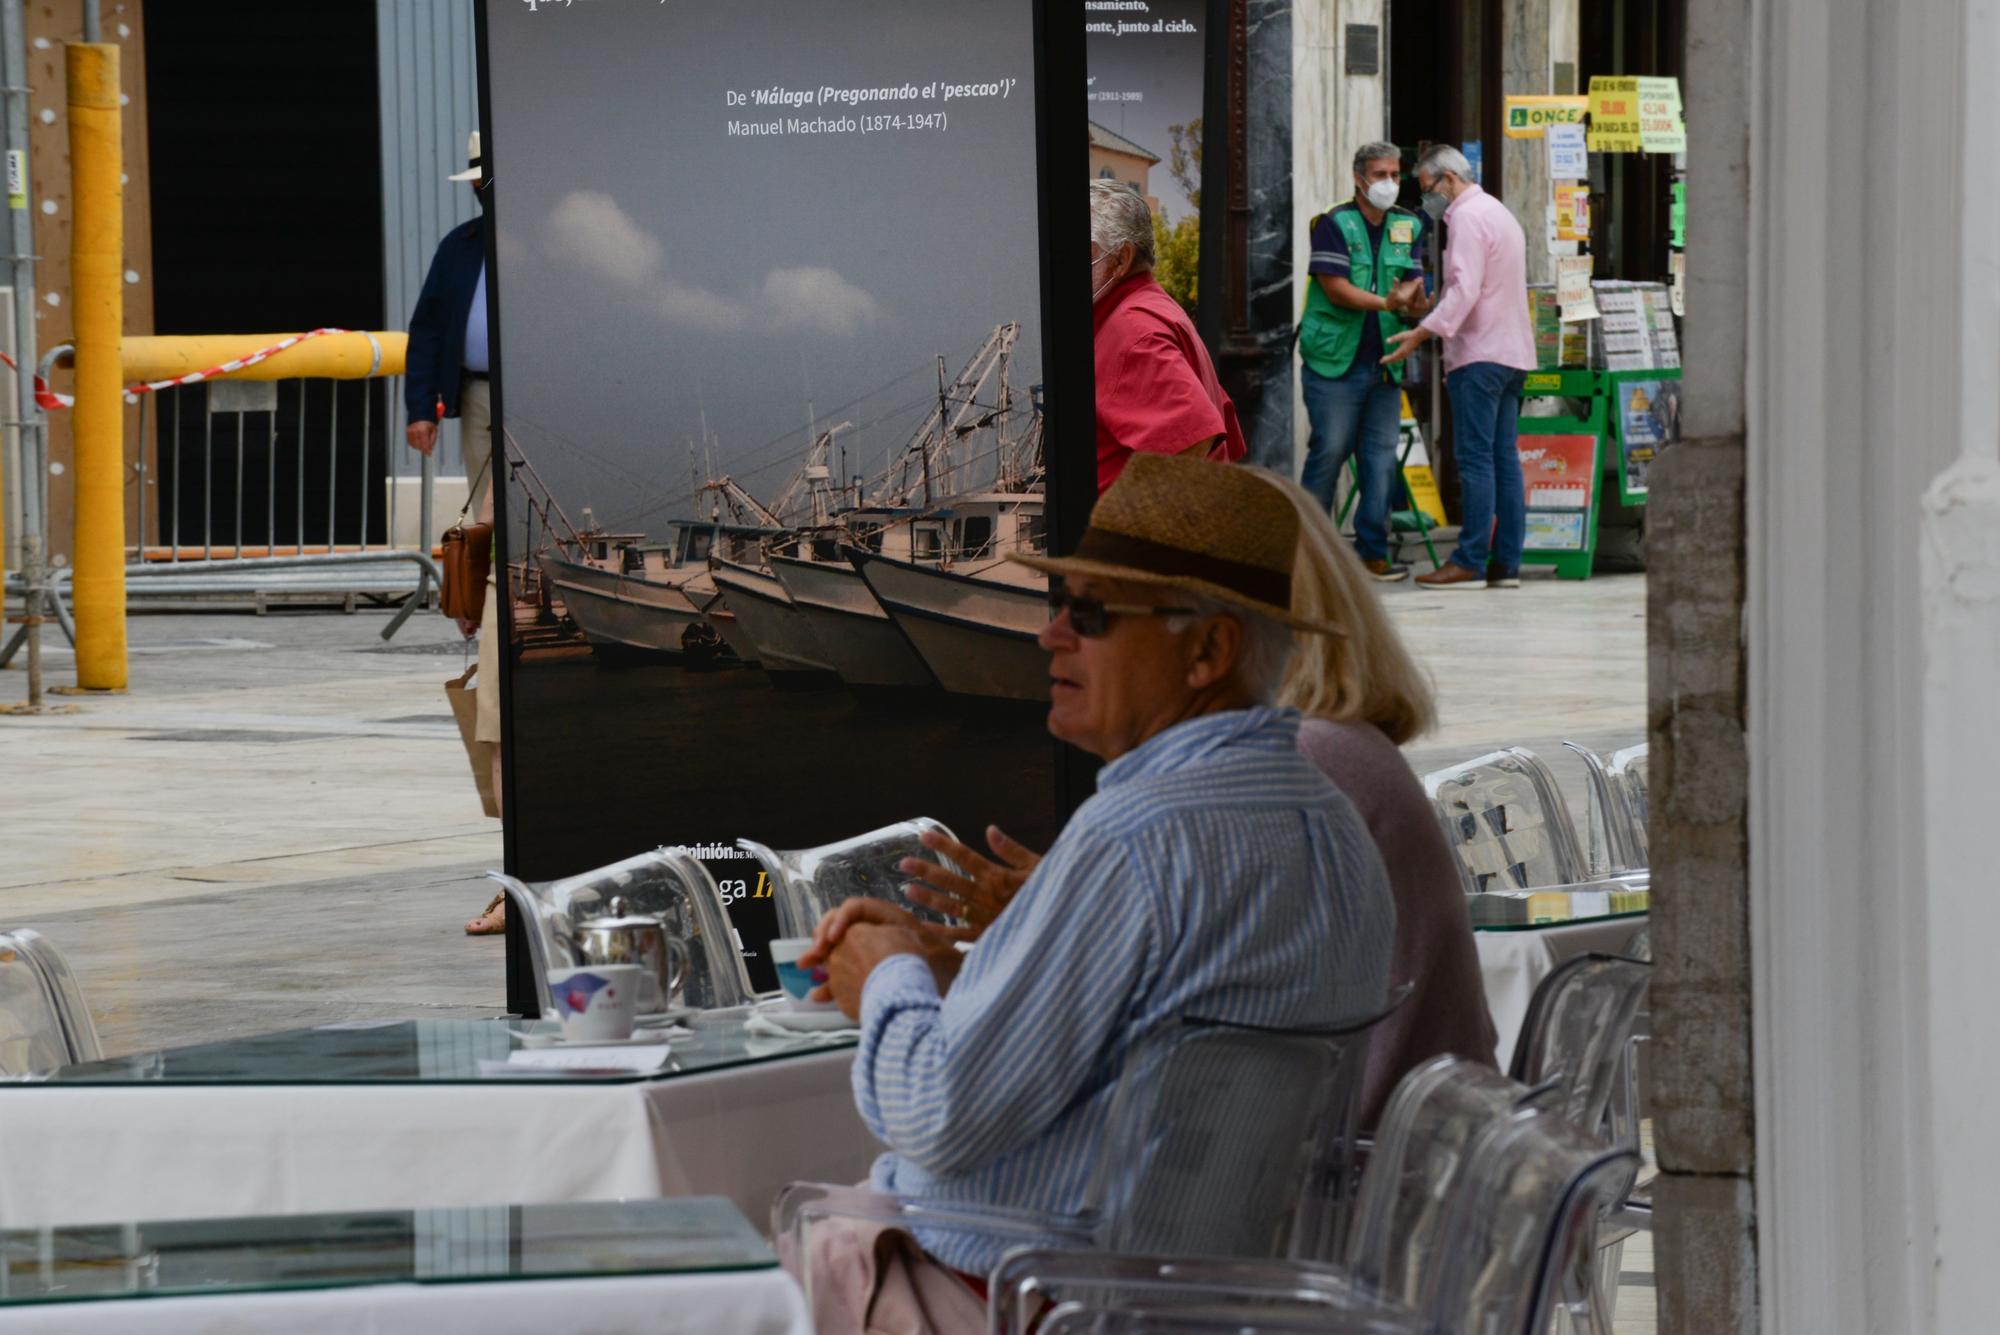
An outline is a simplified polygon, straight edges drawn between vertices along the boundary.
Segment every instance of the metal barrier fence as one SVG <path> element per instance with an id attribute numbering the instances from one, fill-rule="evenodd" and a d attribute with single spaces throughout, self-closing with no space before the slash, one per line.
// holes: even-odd
<path id="1" fill-rule="evenodd" d="M 402 604 L 381 635 L 390 639 L 417 608 L 427 604 L 440 579 L 435 560 L 436 456 L 418 456 L 405 445 L 401 375 L 366 379 L 213 380 L 134 397 L 128 411 L 138 422 L 136 458 L 128 442 L 128 513 L 135 517 L 126 584 L 128 600 L 246 596 L 258 603 L 335 599 L 351 610 L 361 597 Z M 63 599 L 71 572 L 62 568 L 49 571 L 54 613 L 73 639 Z M 22 638 L 18 634 L 0 648 L 0 667 L 10 661 Z M 57 348 L 45 360 L 51 364 L 67 349 Z"/>
<path id="2" fill-rule="evenodd" d="M 214 380 L 140 396 L 142 454 L 136 471 L 137 556 L 142 575 L 171 573 L 173 577 L 128 580 L 128 595 L 240 592 L 264 599 L 323 595 L 401 597 L 407 606 L 385 631 L 385 639 L 429 593 L 438 573 L 430 558 L 436 477 L 433 459 L 415 455 L 403 441 L 402 376 L 360 380 L 300 379 L 260 381 Z M 156 420 L 149 440 L 144 421 L 150 399 Z M 421 561 L 396 559 L 405 553 L 422 556 Z"/>
<path id="3" fill-rule="evenodd" d="M 150 443 L 151 466 L 142 455 L 135 470 L 138 553 L 143 560 L 174 562 L 425 545 L 429 527 L 423 516 L 402 513 L 410 499 L 424 510 L 433 490 L 434 472 L 407 448 L 402 433 L 401 376 L 367 380 L 210 381 L 139 397 L 140 437 L 145 440 L 149 400 L 156 418 Z M 418 495 L 406 497 L 410 481 L 420 484 Z"/>

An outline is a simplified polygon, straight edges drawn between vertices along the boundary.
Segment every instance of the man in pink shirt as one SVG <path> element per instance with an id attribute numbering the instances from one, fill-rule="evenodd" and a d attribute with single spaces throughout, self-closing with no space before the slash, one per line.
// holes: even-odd
<path id="1" fill-rule="evenodd" d="M 1447 224 L 1443 295 L 1423 322 L 1390 338 L 1384 365 L 1396 365 L 1428 337 L 1442 338 L 1461 490 L 1462 527 L 1458 546 L 1444 566 L 1415 582 L 1432 587 L 1517 588 L 1525 536 L 1525 493 L 1517 446 L 1518 419 L 1526 373 L 1537 367 L 1525 276 L 1525 236 L 1509 210 L 1474 183 L 1469 163 L 1456 147 L 1438 144 L 1423 154 L 1415 168 L 1426 213 Z"/>

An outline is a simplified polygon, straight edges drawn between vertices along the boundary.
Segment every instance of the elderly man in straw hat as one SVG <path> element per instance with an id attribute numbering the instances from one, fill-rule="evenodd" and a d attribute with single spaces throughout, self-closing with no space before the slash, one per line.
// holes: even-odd
<path id="1" fill-rule="evenodd" d="M 1298 713 L 1274 706 L 1298 630 L 1338 635 L 1337 627 L 1289 612 L 1298 520 L 1291 501 L 1253 472 L 1189 456 L 1136 455 L 1103 496 L 1073 557 L 1013 557 L 1051 575 L 1052 620 L 1039 638 L 1050 656 L 1050 732 L 1104 759 L 1096 794 L 1079 808 L 1008 908 L 963 956 L 890 904 L 855 900 L 828 915 L 800 964 L 824 971 L 822 991 L 863 1026 L 853 1083 L 864 1122 L 892 1149 L 875 1164 L 873 1186 L 930 1199 L 1069 1213 L 1081 1208 L 1123 1056 L 1153 1031 L 1189 1015 L 1275 1028 L 1325 1029 L 1366 1017 L 1384 1003 L 1395 915 L 1381 860 L 1356 810 L 1297 749 Z M 933 1258 L 899 1235 L 902 1253 L 866 1236 L 844 1257 L 815 1257 L 815 1302 L 821 1332 L 859 1328 L 853 1314 L 879 1304 L 886 1282 L 923 1295 L 920 1328 L 949 1329 L 979 1313 L 972 1291 L 939 1268 L 984 1276 L 998 1254 L 964 1235 L 936 1239 Z"/>

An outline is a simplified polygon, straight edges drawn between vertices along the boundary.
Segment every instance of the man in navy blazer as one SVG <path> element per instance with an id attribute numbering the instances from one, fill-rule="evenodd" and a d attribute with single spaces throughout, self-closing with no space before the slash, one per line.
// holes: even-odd
<path id="1" fill-rule="evenodd" d="M 472 506 L 476 510 L 490 480 L 491 422 L 484 230 L 484 214 L 454 228 L 439 244 L 408 327 L 405 392 L 408 421 L 405 438 L 412 449 L 428 456 L 435 447 L 439 420 L 445 417 L 461 418 L 462 442 Z M 489 198 L 490 181 L 484 176 L 479 132 L 470 134 L 467 169 L 448 179 L 471 182 L 483 210 Z"/>

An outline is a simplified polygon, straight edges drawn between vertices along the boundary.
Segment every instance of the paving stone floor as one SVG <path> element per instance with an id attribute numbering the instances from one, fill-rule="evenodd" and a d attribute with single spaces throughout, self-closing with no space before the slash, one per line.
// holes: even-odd
<path id="1" fill-rule="evenodd" d="M 418 616 L 387 646 L 378 637 L 386 614 L 309 611 L 265 615 L 216 610 L 134 615 L 129 693 L 56 700 L 76 712 L 0 717 L 0 922 L 46 931 L 73 960 L 111 1054 L 342 1019 L 498 1014 L 504 1007 L 500 943 L 464 937 L 461 926 L 488 898 L 480 872 L 501 862 L 498 823 L 481 816 L 442 687 L 465 663 L 457 633 L 436 616 Z M 1550 761 L 1581 819 L 1583 769 L 1559 744 L 1569 738 L 1606 752 L 1644 737 L 1646 667 L 1643 577 L 1610 575 L 1574 584 L 1530 575 L 1521 591 L 1425 591 L 1406 583 L 1381 587 L 1391 615 L 1439 686 L 1441 726 L 1406 750 L 1419 773 L 1505 745 L 1527 745 Z M 1626 1249 L 1617 1328 L 1622 1335 L 1652 1335 L 1650 1239 L 1639 1237 Z M 26 694 L 19 666 L 0 673 L 0 706 Z M 73 659 L 61 649 L 48 656 L 55 683 L 73 680 Z"/>

